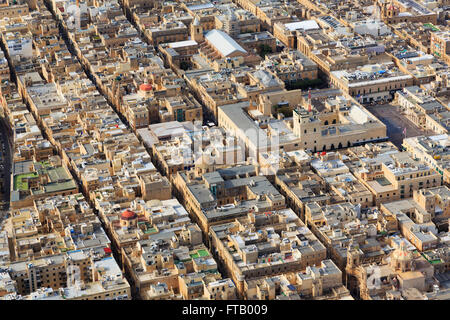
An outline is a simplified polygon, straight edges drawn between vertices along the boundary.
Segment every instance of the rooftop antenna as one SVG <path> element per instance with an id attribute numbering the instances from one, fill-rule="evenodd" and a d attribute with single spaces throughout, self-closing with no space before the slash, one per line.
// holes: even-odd
<path id="1" fill-rule="evenodd" d="M 311 104 L 311 89 L 309 89 L 308 92 L 308 112 L 311 112 L 311 107 L 312 109 Z"/>

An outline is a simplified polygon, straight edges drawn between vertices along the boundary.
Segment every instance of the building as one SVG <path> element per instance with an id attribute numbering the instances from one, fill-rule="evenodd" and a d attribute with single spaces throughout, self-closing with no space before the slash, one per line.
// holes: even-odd
<path id="1" fill-rule="evenodd" d="M 196 174 L 192 171 L 178 172 L 174 180 L 174 185 L 177 190 L 179 195 L 183 200 L 183 204 L 189 212 L 193 215 L 195 220 L 206 235 L 211 226 L 222 223 L 234 221 L 235 219 L 246 215 L 252 211 L 261 212 L 281 209 L 285 209 L 285 199 L 269 181 L 266 177 L 258 175 L 257 167 L 250 165 L 241 165 L 202 174 Z"/>
<path id="2" fill-rule="evenodd" d="M 326 249 L 296 215 L 291 209 L 283 209 L 264 212 L 252 212 L 245 216 L 237 219 L 233 222 L 211 226 L 210 231 L 211 243 L 216 248 L 219 258 L 234 282 L 240 295 L 245 297 L 246 293 L 245 283 L 266 276 L 278 275 L 305 270 L 309 266 L 320 265 L 326 257 Z"/>
<path id="3" fill-rule="evenodd" d="M 246 297 L 249 300 L 321 300 L 353 300 L 349 292 L 342 283 L 342 273 L 332 260 L 327 259 L 322 261 L 319 266 L 308 266 L 304 271 L 285 274 L 277 276 L 270 276 L 252 280 L 245 281 Z"/>
<path id="4" fill-rule="evenodd" d="M 401 110 L 405 112 L 405 116 L 418 126 L 426 130 L 429 130 L 438 134 L 448 134 L 450 115 L 448 107 L 439 102 L 438 100 L 431 96 L 428 92 L 417 86 L 405 87 L 402 91 L 395 93 Z"/>
<path id="5" fill-rule="evenodd" d="M 412 197 L 415 190 L 439 186 L 442 184 L 442 176 L 432 168 L 422 162 L 413 159 L 405 152 L 399 152 L 390 154 L 382 154 L 374 158 L 361 161 L 362 167 L 354 171 L 355 176 L 371 191 L 374 196 L 375 205 L 386 202 L 408 198 Z"/>
<path id="6" fill-rule="evenodd" d="M 431 44 L 430 42 L 431 53 L 436 56 L 442 59 L 448 63 L 450 60 L 450 32 L 448 31 L 438 31 L 440 32 L 435 32 L 431 33 Z"/>
<path id="7" fill-rule="evenodd" d="M 297 50 L 285 50 L 287 51 L 277 54 L 267 55 L 261 65 L 270 70 L 281 80 L 285 83 L 286 87 L 296 88 L 294 87 L 303 81 L 316 80 L 318 77 L 318 69 L 317 65 Z"/>
<path id="8" fill-rule="evenodd" d="M 443 175 L 443 182 L 450 185 L 449 166 L 449 162 L 450 158 L 448 150 L 449 146 L 449 136 L 445 133 L 444 135 L 430 136 L 421 136 L 408 138 L 404 139 L 403 146 L 412 156 L 427 164 L 437 171 L 439 174 Z"/>
<path id="9" fill-rule="evenodd" d="M 286 23 L 279 22 L 274 24 L 274 36 L 283 43 L 289 48 L 293 49 L 297 48 L 297 31 L 319 30 L 320 28 L 315 20 L 307 20 L 303 21 L 299 21 Z"/>
<path id="10" fill-rule="evenodd" d="M 198 53 L 198 49 L 199 43 L 195 40 L 187 40 L 183 41 L 170 43 L 159 44 L 159 48 L 164 56 L 170 67 L 174 68 L 185 69 L 192 65 L 191 59 L 193 55 Z"/>
<path id="11" fill-rule="evenodd" d="M 314 152 L 338 149 L 369 142 L 382 141 L 386 139 L 386 126 L 364 108 L 353 101 L 340 96 L 335 98 L 328 98 L 325 101 L 325 106 L 320 112 L 316 108 L 312 109 L 311 102 L 304 101 L 301 108 L 295 108 L 293 115 L 293 132 L 300 140 L 301 146 Z"/>
<path id="12" fill-rule="evenodd" d="M 188 29 L 185 24 L 179 21 L 173 21 L 169 22 L 163 23 L 147 29 L 143 28 L 154 46 L 157 46 L 162 43 L 172 42 L 176 42 L 188 40 L 188 33 L 189 35 Z"/>
<path id="13" fill-rule="evenodd" d="M 19 208 L 32 205 L 33 200 L 45 198 L 50 196 L 61 195 L 63 196 L 78 193 L 78 187 L 67 168 L 61 164 L 61 159 L 57 156 L 53 156 L 48 159 L 38 162 L 29 161 L 15 162 L 13 170 L 13 186 L 11 194 L 11 208 Z"/>
<path id="14" fill-rule="evenodd" d="M 330 80 L 334 85 L 350 95 L 357 98 L 358 101 L 362 103 L 367 103 L 377 101 L 387 101 L 394 98 L 394 93 L 413 84 L 413 77 L 402 72 L 396 69 L 392 62 L 378 65 L 366 65 L 354 70 L 331 71 Z"/>
<path id="15" fill-rule="evenodd" d="M 447 209 L 448 196 L 449 192 L 448 187 L 438 187 L 416 191 L 413 198 L 394 202 L 381 204 L 381 211 L 396 217 L 398 221 L 399 227 L 404 237 L 409 241 L 420 251 L 424 251 L 433 249 L 439 244 L 438 231 L 438 227 L 442 230 L 447 227 L 449 213 Z"/>
<path id="16" fill-rule="evenodd" d="M 3 296 L 3 299 L 16 299 L 46 288 L 50 288 L 56 291 L 62 290 L 61 292 L 63 299 L 90 300 L 123 299 L 127 300 L 131 298 L 129 285 L 116 262 L 110 255 L 110 251 L 106 250 L 102 247 L 98 247 L 93 250 L 80 250 L 70 251 L 64 254 L 40 259 L 29 262 L 19 262 L 8 265 L 8 272 L 10 276 L 17 284 L 17 293 Z"/>
<path id="17" fill-rule="evenodd" d="M 368 263 L 362 263 L 359 259 L 358 246 L 352 245 L 349 249 L 347 268 L 348 280 L 350 286 L 358 296 L 365 300 L 374 300 L 385 299 L 389 296 L 396 295 L 401 290 L 415 289 L 419 291 L 419 295 L 430 290 L 433 274 L 433 266 L 426 261 L 420 254 L 414 253 L 408 250 L 403 242 L 398 248 L 390 253 L 390 262 L 384 261 L 378 264 Z"/>
<path id="18" fill-rule="evenodd" d="M 212 30 L 205 35 L 205 45 L 215 51 L 213 55 L 219 58 L 231 58 L 233 57 L 246 55 L 247 51 L 240 46 L 236 41 L 232 39 L 229 35 L 222 31 L 218 30 Z"/>

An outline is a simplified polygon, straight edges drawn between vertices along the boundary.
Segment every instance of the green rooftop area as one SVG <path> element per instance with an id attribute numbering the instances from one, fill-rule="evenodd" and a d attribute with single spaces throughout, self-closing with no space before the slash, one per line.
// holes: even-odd
<path id="1" fill-rule="evenodd" d="M 195 254 L 190 254 L 191 258 L 194 259 L 199 258 L 199 257 L 198 253 L 193 253 Z"/>
<path id="2" fill-rule="evenodd" d="M 65 167 L 55 167 L 57 168 L 53 168 L 46 170 L 48 175 L 50 179 L 50 181 L 55 181 L 62 180 L 71 179 L 71 177 L 64 168 Z"/>
<path id="3" fill-rule="evenodd" d="M 435 264 L 442 263 L 443 261 L 441 259 L 438 259 L 434 260 L 430 260 L 432 261 L 428 260 L 430 262 L 428 263 Z"/>
<path id="4" fill-rule="evenodd" d="M 154 233 L 158 232 L 157 231 L 156 228 L 152 227 L 144 231 L 145 234 Z"/>
<path id="5" fill-rule="evenodd" d="M 37 171 L 29 172 L 23 172 L 25 170 L 16 170 L 22 172 L 14 176 L 13 183 L 14 190 L 18 190 L 23 191 L 29 190 L 29 186 L 28 181 L 29 178 L 36 178 L 42 175 L 47 174 L 49 178 L 50 182 L 44 186 L 44 190 L 40 189 L 32 191 L 35 194 L 57 192 L 65 190 L 73 189 L 77 187 L 75 182 L 65 168 L 61 166 L 57 167 L 53 167 L 48 160 L 38 162 L 34 162 L 34 166 Z M 21 169 L 20 167 L 15 169 Z"/>
<path id="6" fill-rule="evenodd" d="M 44 160 L 39 162 L 44 169 L 51 168 L 52 166 L 48 160 Z"/>
<path id="7" fill-rule="evenodd" d="M 420 254 L 431 264 L 436 264 L 443 263 L 442 259 L 440 258 L 436 255 L 429 251 L 430 252 L 424 252 Z"/>
<path id="8" fill-rule="evenodd" d="M 209 254 L 207 250 L 202 249 L 197 251 L 200 256 L 200 257 L 204 257 L 209 256 Z"/>
<path id="9" fill-rule="evenodd" d="M 218 269 L 216 268 L 208 270 L 204 271 L 208 273 L 214 274 L 218 273 Z"/>
<path id="10" fill-rule="evenodd" d="M 425 22 L 424 27 L 432 28 L 430 29 L 435 32 L 441 30 L 432 24 L 430 23 L 426 23 Z"/>
<path id="11" fill-rule="evenodd" d="M 201 257 L 206 257 L 210 255 L 207 250 L 203 249 L 199 249 L 201 250 L 197 250 L 195 253 L 191 253 L 190 255 L 192 259 L 195 259 Z"/>
<path id="12" fill-rule="evenodd" d="M 15 176 L 14 177 L 14 182 L 13 184 L 14 190 L 18 190 L 25 191 L 29 189 L 28 182 L 27 178 L 35 178 L 39 176 L 37 172 L 31 172 L 29 173 L 20 174 Z"/>
<path id="13" fill-rule="evenodd" d="M 376 178 L 375 180 L 382 186 L 387 186 L 392 184 L 385 178 L 383 177 L 381 178 Z"/>
<path id="14" fill-rule="evenodd" d="M 144 234 L 156 233 L 158 232 L 156 228 L 151 226 L 153 225 L 147 221 L 140 221 L 136 224 L 138 224 L 138 226 L 144 225 L 143 229 Z"/>
<path id="15" fill-rule="evenodd" d="M 73 189 L 77 187 L 77 186 L 74 180 L 68 180 L 68 181 L 53 183 L 48 184 L 44 186 L 44 189 L 46 193 L 58 192 L 61 191 Z"/>

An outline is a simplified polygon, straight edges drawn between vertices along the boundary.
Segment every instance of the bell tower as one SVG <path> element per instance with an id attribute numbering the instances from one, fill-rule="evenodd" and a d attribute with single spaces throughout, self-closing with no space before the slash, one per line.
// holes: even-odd
<path id="1" fill-rule="evenodd" d="M 198 43 L 202 43 L 204 40 L 203 32 L 203 28 L 199 21 L 197 17 L 195 17 L 195 18 L 191 25 L 190 26 L 190 32 L 191 40 L 195 40 Z"/>
<path id="2" fill-rule="evenodd" d="M 387 19 L 396 17 L 399 15 L 400 11 L 398 6 L 395 6 L 393 0 L 391 0 L 388 4 L 388 1 L 385 1 L 382 6 L 382 17 Z"/>
<path id="3" fill-rule="evenodd" d="M 345 270 L 345 281 L 346 285 L 350 291 L 358 295 L 359 295 L 359 289 L 361 276 L 362 276 L 360 267 L 361 263 L 361 260 L 363 253 L 357 244 L 354 244 L 352 239 L 349 244 L 347 250 L 347 262 Z"/>
<path id="4" fill-rule="evenodd" d="M 357 245 L 353 244 L 353 240 L 352 240 L 348 247 L 347 252 L 347 267 L 348 269 L 352 269 L 358 267 L 361 263 L 361 253 L 359 248 Z"/>
<path id="5" fill-rule="evenodd" d="M 293 111 L 293 131 L 296 136 L 301 139 L 301 143 L 304 148 L 312 150 L 315 152 L 321 139 L 321 124 L 317 111 L 309 109 L 308 111 L 298 105 Z"/>

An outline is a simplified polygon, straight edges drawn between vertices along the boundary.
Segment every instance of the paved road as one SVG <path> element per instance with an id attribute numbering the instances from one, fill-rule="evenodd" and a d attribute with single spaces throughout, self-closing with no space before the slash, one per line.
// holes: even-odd
<path id="1" fill-rule="evenodd" d="M 365 106 L 369 111 L 386 125 L 387 129 L 387 134 L 390 141 L 394 143 L 397 147 L 401 147 L 404 138 L 403 131 L 406 126 L 406 137 L 413 137 L 421 135 L 428 135 L 432 133 L 424 130 L 418 127 L 403 115 L 399 112 L 397 106 L 390 104 L 382 104 L 384 105 Z"/>

